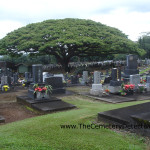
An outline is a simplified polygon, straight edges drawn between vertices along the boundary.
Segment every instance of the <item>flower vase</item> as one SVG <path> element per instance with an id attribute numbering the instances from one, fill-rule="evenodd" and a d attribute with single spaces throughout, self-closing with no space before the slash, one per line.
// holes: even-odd
<path id="1" fill-rule="evenodd" d="M 8 88 L 4 88 L 4 91 L 7 92 L 8 90 Z"/>
<path id="2" fill-rule="evenodd" d="M 45 92 L 37 92 L 36 95 L 36 99 L 38 100 L 47 99 L 51 98 L 48 96 L 50 95 Z"/>

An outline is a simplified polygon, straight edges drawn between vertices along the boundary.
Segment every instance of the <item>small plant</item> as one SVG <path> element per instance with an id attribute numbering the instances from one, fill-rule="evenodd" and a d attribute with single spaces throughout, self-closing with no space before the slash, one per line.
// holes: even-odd
<path id="1" fill-rule="evenodd" d="M 127 93 L 122 91 L 121 92 L 122 97 L 123 96 L 127 95 Z"/>
<path id="2" fill-rule="evenodd" d="M 142 93 L 144 91 L 145 87 L 145 85 L 143 84 L 138 84 L 139 93 L 140 91 Z"/>
<path id="3" fill-rule="evenodd" d="M 8 85 L 3 85 L 3 88 L 5 92 L 8 91 L 9 87 Z"/>

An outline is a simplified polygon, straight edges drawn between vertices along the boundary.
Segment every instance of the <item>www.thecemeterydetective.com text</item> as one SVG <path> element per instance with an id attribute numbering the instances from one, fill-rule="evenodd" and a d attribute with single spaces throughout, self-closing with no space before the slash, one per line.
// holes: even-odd
<path id="1" fill-rule="evenodd" d="M 81 123 L 81 124 L 74 125 L 72 124 L 60 125 L 60 128 L 63 129 L 120 129 L 118 130 L 123 129 L 150 129 L 150 125 L 137 124 L 121 125 L 107 124 L 109 125 L 101 124 L 85 124 Z"/>

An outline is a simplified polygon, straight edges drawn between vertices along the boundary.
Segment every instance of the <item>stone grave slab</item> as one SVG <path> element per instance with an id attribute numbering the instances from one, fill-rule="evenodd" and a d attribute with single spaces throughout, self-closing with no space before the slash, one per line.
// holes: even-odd
<path id="1" fill-rule="evenodd" d="M 57 111 L 70 109 L 75 108 L 75 106 L 71 104 L 65 102 L 61 100 L 56 100 L 58 101 L 53 101 L 42 103 L 32 104 L 32 107 L 40 111 L 47 112 L 52 112 Z"/>
<path id="2" fill-rule="evenodd" d="M 0 123 L 4 123 L 5 122 L 5 118 L 2 116 L 0 116 Z"/>
<path id="3" fill-rule="evenodd" d="M 65 102 L 60 99 L 59 99 L 55 97 L 51 97 L 50 99 L 40 100 L 34 100 L 30 98 L 27 96 L 18 96 L 17 98 L 17 102 L 28 106 L 38 110 L 45 113 L 47 112 L 51 112 L 56 111 L 65 110 L 69 109 L 76 108 L 76 106 Z"/>
<path id="4" fill-rule="evenodd" d="M 139 104 L 135 105 L 122 108 L 112 110 L 98 113 L 98 119 L 99 121 L 104 119 L 121 124 L 135 124 L 135 120 L 132 118 L 135 117 L 138 113 L 138 117 L 144 119 L 145 117 L 148 121 L 150 119 L 150 115 L 149 117 L 148 114 L 142 115 L 144 113 L 149 113 L 150 103 L 150 102 L 146 102 L 148 103 Z"/>
<path id="5" fill-rule="evenodd" d="M 132 118 L 137 122 L 143 124 L 149 124 L 150 126 L 150 112 L 145 112 L 147 113 L 142 113 L 134 115 L 131 115 Z"/>
<path id="6" fill-rule="evenodd" d="M 136 95 L 125 96 L 121 96 L 113 94 L 102 96 L 101 97 L 97 96 L 93 95 L 95 96 L 88 94 L 90 93 L 85 92 L 81 92 L 78 94 L 83 95 L 97 100 L 106 102 L 111 103 L 115 103 L 113 104 L 118 103 L 120 103 L 134 101 L 146 100 L 150 100 L 150 93 L 146 93 L 140 94 L 136 93 Z"/>

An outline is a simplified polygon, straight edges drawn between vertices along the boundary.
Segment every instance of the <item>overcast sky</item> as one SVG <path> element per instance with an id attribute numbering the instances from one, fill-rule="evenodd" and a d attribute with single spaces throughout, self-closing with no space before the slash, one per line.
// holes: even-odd
<path id="1" fill-rule="evenodd" d="M 141 32 L 150 32 L 150 0 L 2 0 L 0 3 L 0 39 L 4 37 L 8 33 L 14 30 L 24 26 L 30 23 L 41 22 L 45 20 L 52 19 L 75 18 L 86 19 L 90 19 L 94 21 L 99 22 L 106 25 L 117 28 L 127 35 L 128 35 L 130 40 L 136 41 L 140 35 Z"/>

